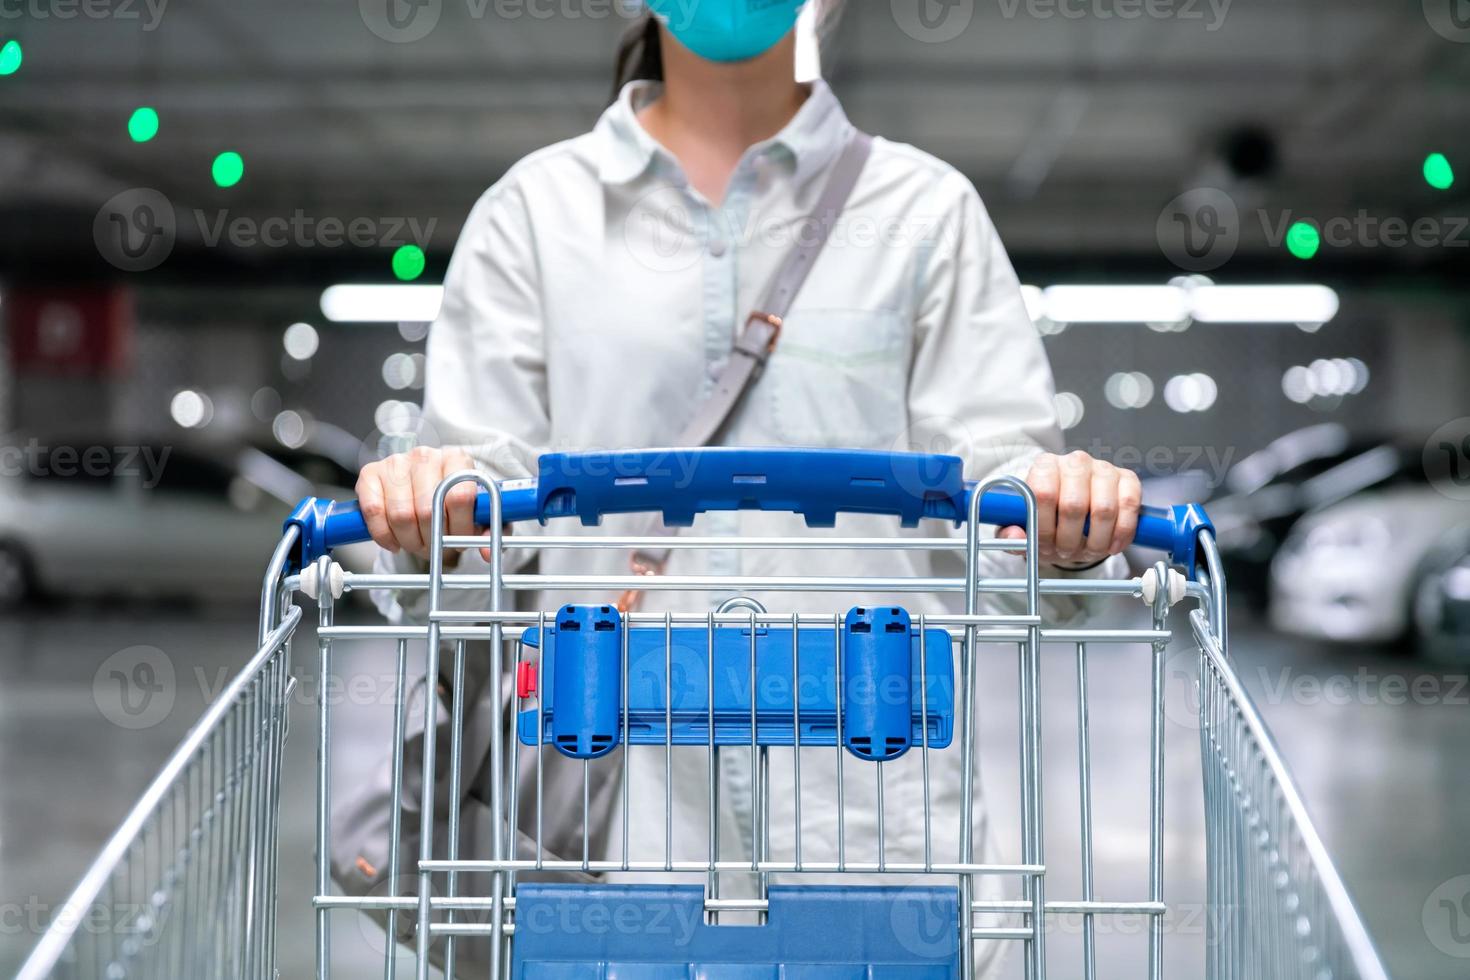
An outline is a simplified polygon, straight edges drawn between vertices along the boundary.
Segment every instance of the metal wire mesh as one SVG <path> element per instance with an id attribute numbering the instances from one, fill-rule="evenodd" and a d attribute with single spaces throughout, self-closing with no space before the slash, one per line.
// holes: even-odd
<path id="1" fill-rule="evenodd" d="M 301 614 L 293 608 L 176 750 L 59 913 L 19 975 L 19 979 L 174 980 L 181 978 L 257 978 L 275 974 L 277 839 L 281 768 L 290 684 L 290 636 Z"/>
<path id="2" fill-rule="evenodd" d="M 1295 788 L 1263 722 L 1208 627 L 1196 619 L 1195 630 L 1201 646 L 1200 671 L 1201 752 L 1206 812 L 1208 895 L 1211 909 L 1207 975 L 1213 980 L 1228 978 L 1297 978 L 1305 980 L 1380 980 L 1387 975 Z"/>

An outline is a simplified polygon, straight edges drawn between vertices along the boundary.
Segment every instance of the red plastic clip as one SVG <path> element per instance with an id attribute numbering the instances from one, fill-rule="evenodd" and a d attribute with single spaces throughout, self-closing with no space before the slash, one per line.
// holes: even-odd
<path id="1" fill-rule="evenodd" d="M 537 692 L 537 665 L 530 661 L 517 661 L 517 694 L 519 698 L 524 699 L 529 697 Z"/>

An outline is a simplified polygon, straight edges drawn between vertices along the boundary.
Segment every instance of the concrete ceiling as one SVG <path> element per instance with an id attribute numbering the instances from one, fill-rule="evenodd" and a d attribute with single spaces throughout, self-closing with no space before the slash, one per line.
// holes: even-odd
<path id="1" fill-rule="evenodd" d="M 1262 226 L 1284 216 L 1436 217 L 1447 226 L 1470 210 L 1470 172 L 1449 192 L 1434 192 L 1418 176 L 1425 153 L 1442 150 L 1470 171 L 1470 24 L 1465 0 L 1111 0 L 852 0 L 829 47 L 826 73 L 860 126 L 932 151 L 964 170 L 980 187 L 1014 255 L 1041 263 L 1129 261 L 1169 271 L 1155 229 L 1166 202 L 1194 186 L 1224 187 L 1243 212 L 1240 262 L 1293 263 L 1267 241 Z M 360 0 L 18 0 L 0 6 L 0 38 L 19 37 L 26 53 L 21 71 L 0 80 L 0 274 L 53 274 L 95 259 L 90 227 L 101 203 L 127 187 L 156 187 L 179 209 L 228 209 L 231 215 L 434 219 L 433 266 L 440 266 L 473 199 L 515 160 L 538 147 L 590 128 L 607 99 L 612 50 L 628 19 L 616 0 Z M 211 253 L 196 264 L 284 270 L 303 277 L 385 268 L 380 254 L 285 248 L 264 255 Z M 1359 234 L 1326 260 L 1435 273 L 1466 268 L 1470 249 L 1373 247 Z M 1279 164 L 1263 181 L 1237 182 L 1218 158 L 1223 135 L 1243 125 L 1265 130 L 1279 146 Z M 224 192 L 209 181 L 210 160 L 227 148 L 245 156 L 246 179 Z M 129 112 L 144 103 L 157 108 L 164 122 L 156 140 L 135 146 L 124 133 Z M 390 2 L 420 39 L 392 41 L 384 5 Z"/>

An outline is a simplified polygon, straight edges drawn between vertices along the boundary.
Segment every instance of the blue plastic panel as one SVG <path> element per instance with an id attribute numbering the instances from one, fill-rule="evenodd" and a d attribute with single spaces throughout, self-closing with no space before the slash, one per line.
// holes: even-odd
<path id="1" fill-rule="evenodd" d="M 798 630 L 799 701 L 802 745 L 807 746 L 836 745 L 836 640 L 832 627 L 802 626 Z M 728 625 L 714 628 L 715 741 L 717 745 L 750 745 L 751 736 L 751 631 L 748 626 Z M 665 744 L 665 630 L 659 626 L 625 627 L 628 643 L 628 719 L 631 744 Z M 791 627 L 756 627 L 757 744 L 786 747 L 794 743 L 792 632 Z M 708 632 L 704 627 L 673 628 L 671 649 L 673 745 L 708 745 Z M 951 637 L 945 629 L 929 627 L 924 641 L 930 748 L 947 747 L 952 738 L 954 692 Z M 561 687 L 556 683 L 558 631 L 551 625 L 548 652 L 542 661 L 543 721 L 546 744 L 553 744 Z M 918 629 L 910 629 L 910 677 L 905 689 L 912 745 L 923 739 Z M 583 712 L 591 699 L 618 704 L 621 693 L 600 673 L 597 692 L 589 691 L 576 709 Z M 519 716 L 519 736 L 525 745 L 536 744 L 537 709 L 527 707 Z M 880 702 L 894 697 L 895 684 L 872 684 L 867 696 Z M 523 645 L 540 648 L 540 629 L 532 628 L 523 633 Z"/>
<path id="2" fill-rule="evenodd" d="M 562 706 L 552 723 L 552 739 L 558 750 L 573 758 L 596 758 L 610 753 L 619 741 L 621 714 L 621 641 L 623 624 L 619 611 L 611 605 L 566 605 L 555 616 L 555 627 L 558 639 L 554 650 L 559 669 L 553 669 L 555 703 Z"/>
<path id="3" fill-rule="evenodd" d="M 766 925 L 704 925 L 702 886 L 544 884 L 518 884 L 512 980 L 952 980 L 959 975 L 959 902 L 954 886 L 772 886 L 769 890 L 769 913 Z"/>
<path id="4" fill-rule="evenodd" d="M 667 526 L 689 526 L 697 513 L 721 510 L 756 509 L 800 513 L 812 527 L 832 527 L 838 512 L 898 515 L 903 526 L 914 526 L 924 517 L 963 519 L 963 464 L 959 457 L 855 450 L 710 448 L 699 450 L 654 450 L 635 452 L 542 455 L 539 462 L 538 500 L 542 518 L 577 515 L 585 525 L 596 525 L 609 513 L 660 512 Z"/>
<path id="5" fill-rule="evenodd" d="M 854 607 L 846 616 L 843 665 L 844 743 L 856 757 L 871 761 L 886 761 L 900 757 L 911 746 L 912 728 L 910 720 L 912 656 L 910 615 L 901 607 Z"/>

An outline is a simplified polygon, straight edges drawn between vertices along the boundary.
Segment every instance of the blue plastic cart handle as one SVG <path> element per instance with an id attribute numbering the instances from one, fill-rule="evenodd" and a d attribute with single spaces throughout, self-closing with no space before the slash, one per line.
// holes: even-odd
<path id="1" fill-rule="evenodd" d="M 838 512 L 892 515 L 909 527 L 926 518 L 963 523 L 975 484 L 964 482 L 961 459 L 951 456 L 852 450 L 708 448 L 703 449 L 542 455 L 538 480 L 507 481 L 501 487 L 502 517 L 506 523 L 576 516 L 586 525 L 598 525 L 606 514 L 658 512 L 668 526 L 689 526 L 699 512 L 752 509 L 801 513 L 810 527 L 831 527 Z M 300 529 L 299 563 L 309 563 L 336 547 L 370 539 L 358 506 L 308 497 L 285 522 Z M 1196 505 L 1143 509 L 1135 540 L 1141 546 L 1167 552 L 1175 563 L 1194 573 L 1198 534 L 1213 527 L 1203 509 Z M 982 497 L 979 514 L 983 524 L 1025 525 L 1025 502 L 1017 493 L 994 489 Z M 484 527 L 490 520 L 490 496 L 481 492 L 476 507 L 476 522 Z"/>

